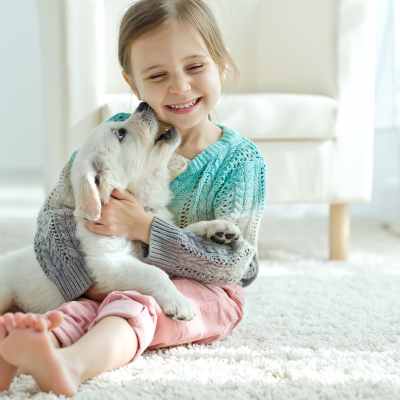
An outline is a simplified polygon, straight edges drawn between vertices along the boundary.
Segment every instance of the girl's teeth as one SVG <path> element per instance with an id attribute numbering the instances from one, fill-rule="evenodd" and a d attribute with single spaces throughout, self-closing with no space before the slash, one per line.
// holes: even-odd
<path id="1" fill-rule="evenodd" d="M 183 109 L 192 107 L 196 102 L 196 100 L 195 100 L 190 103 L 188 103 L 184 105 L 170 105 L 171 108 L 178 109 Z"/>

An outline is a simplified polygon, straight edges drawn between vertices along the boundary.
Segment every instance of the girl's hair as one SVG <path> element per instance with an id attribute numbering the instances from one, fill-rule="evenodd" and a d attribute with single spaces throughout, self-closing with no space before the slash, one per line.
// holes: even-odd
<path id="1" fill-rule="evenodd" d="M 213 13 L 203 0 L 138 0 L 128 8 L 122 19 L 119 32 L 118 55 L 120 64 L 125 73 L 131 74 L 131 69 L 130 54 L 131 44 L 142 35 L 158 27 L 170 19 L 189 24 L 197 28 L 203 39 L 213 60 L 219 67 L 221 73 L 225 70 L 228 72 L 233 72 L 234 78 L 238 77 L 239 73 L 238 69 L 233 59 L 224 44 L 221 33 Z"/>

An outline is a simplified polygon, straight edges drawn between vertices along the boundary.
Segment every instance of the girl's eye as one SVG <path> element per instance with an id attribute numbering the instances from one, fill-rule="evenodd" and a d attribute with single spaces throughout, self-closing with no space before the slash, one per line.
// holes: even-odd
<path id="1" fill-rule="evenodd" d="M 204 66 L 202 65 L 195 65 L 190 67 L 189 66 L 189 70 L 198 70 L 202 68 Z"/>
<path id="2" fill-rule="evenodd" d="M 164 73 L 155 75 L 149 77 L 149 79 L 154 81 L 155 80 L 160 80 L 166 76 L 166 75 L 167 74 Z M 193 71 L 201 70 L 204 66 L 204 64 L 200 64 L 198 65 L 194 65 L 189 67 L 188 70 Z"/>
<path id="3" fill-rule="evenodd" d="M 156 80 L 165 76 L 165 74 L 160 74 L 158 75 L 157 75 L 149 77 L 150 80 Z"/>

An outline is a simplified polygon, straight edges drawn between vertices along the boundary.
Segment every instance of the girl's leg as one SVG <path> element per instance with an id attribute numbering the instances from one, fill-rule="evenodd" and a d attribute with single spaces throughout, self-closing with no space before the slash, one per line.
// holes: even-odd
<path id="1" fill-rule="evenodd" d="M 197 314 L 193 320 L 188 322 L 171 320 L 164 315 L 154 298 L 134 292 L 113 292 L 103 302 L 100 307 L 96 306 L 84 312 L 78 307 L 78 312 L 66 312 L 65 319 L 70 321 L 67 325 L 63 324 L 50 332 L 44 317 L 38 317 L 37 325 L 32 325 L 25 321 L 25 326 L 13 330 L 0 344 L 0 356 L 9 363 L 23 369 L 33 376 L 42 390 L 69 395 L 75 394 L 80 383 L 105 371 L 122 366 L 142 353 L 150 344 L 152 349 L 186 343 L 208 343 L 227 336 L 243 317 L 243 293 L 241 288 L 235 285 L 220 287 L 205 285 L 186 279 L 177 279 L 173 281 L 180 291 L 191 300 L 196 308 Z M 70 346 L 60 349 L 54 343 L 54 337 L 58 338 L 62 346 Z M 83 334 L 89 329 L 88 333 L 75 342 Z M 94 314 L 96 319 L 89 323 Z"/>
<path id="2" fill-rule="evenodd" d="M 156 304 L 155 299 L 132 291 L 132 296 L 121 292 L 112 292 L 101 304 L 85 299 L 64 304 L 56 312 L 64 320 L 49 330 L 43 316 L 34 316 L 33 320 L 24 314 L 18 325 L 11 323 L 8 336 L 0 343 L 0 356 L 10 365 L 14 365 L 25 373 L 32 375 L 42 391 L 52 391 L 58 394 L 73 395 L 81 383 L 105 371 L 123 366 L 137 355 L 141 354 L 151 341 L 155 330 L 156 317 L 153 311 Z M 141 302 L 132 300 L 136 296 Z M 64 348 L 59 348 L 58 343 Z"/>
<path id="3" fill-rule="evenodd" d="M 196 312 L 196 316 L 193 320 L 186 322 L 172 320 L 165 316 L 158 308 L 158 315 L 157 328 L 153 340 L 148 349 L 153 349 L 190 343 L 201 344 L 207 344 L 222 339 L 230 334 L 243 318 L 244 299 L 243 288 L 235 284 L 221 286 L 217 286 L 201 283 L 193 280 L 180 278 L 172 280 L 181 293 L 187 297 L 192 303 Z"/>
<path id="4" fill-rule="evenodd" d="M 70 396 L 76 393 L 80 383 L 105 371 L 126 365 L 135 356 L 137 349 L 137 338 L 134 331 L 124 318 L 110 316 L 101 320 L 85 335 L 71 346 L 64 348 L 57 348 L 54 344 L 45 316 L 36 316 L 33 322 L 26 317 L 20 324 L 10 331 L 8 335 L 0 344 L 0 355 L 10 364 L 16 366 L 32 376 L 42 391 L 52 391 L 58 394 Z"/>
<path id="5" fill-rule="evenodd" d="M 136 358 L 148 348 L 153 349 L 191 343 L 202 344 L 210 343 L 228 336 L 243 318 L 244 299 L 243 288 L 235 284 L 230 285 L 218 286 L 203 284 L 193 279 L 172 279 L 179 291 L 189 299 L 196 311 L 196 317 L 190 321 L 179 321 L 171 319 L 165 315 L 153 297 L 140 294 L 136 291 L 114 292 L 107 296 L 98 309 L 97 316 L 92 325 L 103 318 L 111 316 L 118 316 L 126 319 L 133 329 L 137 336 L 137 351 L 134 358 Z"/>
<path id="6" fill-rule="evenodd" d="M 196 312 L 195 318 L 190 321 L 179 321 L 171 319 L 165 315 L 153 297 L 140 294 L 135 291 L 113 292 L 105 299 L 99 308 L 97 317 L 94 323 L 107 316 L 117 316 L 125 318 L 130 324 L 137 335 L 138 341 L 137 351 L 134 358 L 136 358 L 148 348 L 152 349 L 192 343 L 205 344 L 221 339 L 229 335 L 242 319 L 243 315 L 244 302 L 243 289 L 236 284 L 219 286 L 204 284 L 193 280 L 180 278 L 172 280 L 181 293 L 191 302 Z"/>

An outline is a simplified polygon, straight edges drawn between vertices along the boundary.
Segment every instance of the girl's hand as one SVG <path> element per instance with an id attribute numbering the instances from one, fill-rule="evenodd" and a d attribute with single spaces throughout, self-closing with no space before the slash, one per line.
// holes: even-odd
<path id="1" fill-rule="evenodd" d="M 107 236 L 115 236 L 126 237 L 130 240 L 140 240 L 145 243 L 149 243 L 150 228 L 153 217 L 151 213 L 146 212 L 143 207 L 132 194 L 125 190 L 121 191 L 114 189 L 109 202 L 107 205 L 102 205 L 101 217 L 97 222 L 86 221 L 85 226 L 94 233 Z"/>

